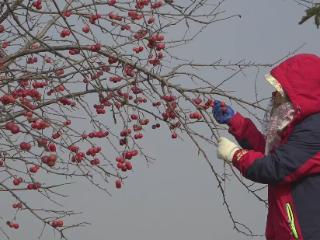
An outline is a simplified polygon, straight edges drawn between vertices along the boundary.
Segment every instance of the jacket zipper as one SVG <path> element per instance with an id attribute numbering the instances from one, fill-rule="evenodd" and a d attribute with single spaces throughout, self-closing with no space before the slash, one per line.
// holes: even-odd
<path id="1" fill-rule="evenodd" d="M 286 203 L 286 210 L 288 218 L 288 222 L 291 230 L 292 236 L 293 234 L 294 239 L 298 240 L 299 239 L 297 231 L 295 226 L 294 217 L 291 207 L 289 203 Z"/>

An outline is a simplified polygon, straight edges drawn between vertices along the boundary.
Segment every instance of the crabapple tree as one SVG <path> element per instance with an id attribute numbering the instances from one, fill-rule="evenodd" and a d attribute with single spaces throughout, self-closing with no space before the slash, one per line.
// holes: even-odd
<path id="1" fill-rule="evenodd" d="M 129 172 L 134 169 L 135 161 L 141 160 L 150 161 L 149 153 L 140 144 L 147 131 L 166 131 L 173 142 L 183 137 L 189 138 L 207 162 L 217 181 L 225 203 L 227 203 L 223 193 L 223 175 L 216 170 L 202 147 L 202 141 L 214 146 L 219 133 L 217 126 L 211 115 L 211 108 L 216 97 L 222 97 L 242 106 L 261 108 L 258 104 L 247 102 L 220 89 L 221 82 L 203 78 L 200 73 L 202 69 L 211 69 L 213 77 L 215 70 L 220 69 L 230 73 L 228 79 L 247 67 L 261 67 L 265 66 L 241 61 L 224 63 L 221 58 L 209 63 L 196 63 L 175 54 L 176 49 L 193 41 L 210 25 L 239 17 L 235 15 L 227 15 L 221 8 L 224 1 L 194 0 L 48 0 L 1 0 L 0 7 L 0 141 L 0 196 L 12 205 L 12 216 L 0 216 L 0 237 L 10 239 L 10 231 L 18 231 L 23 224 L 19 219 L 21 215 L 28 214 L 42 223 L 42 231 L 51 228 L 63 238 L 67 229 L 83 225 L 66 218 L 76 213 L 65 209 L 39 208 L 29 200 L 30 195 L 55 203 L 55 196 L 61 196 L 59 189 L 78 179 L 84 179 L 97 188 L 109 194 L 109 188 L 123 188 L 125 181 L 130 181 Z M 251 235 L 250 231 L 232 216 L 229 206 L 225 204 L 236 230 Z M 197 131 L 200 125 L 206 128 L 206 135 Z M 60 183 L 50 182 L 53 175 Z"/>

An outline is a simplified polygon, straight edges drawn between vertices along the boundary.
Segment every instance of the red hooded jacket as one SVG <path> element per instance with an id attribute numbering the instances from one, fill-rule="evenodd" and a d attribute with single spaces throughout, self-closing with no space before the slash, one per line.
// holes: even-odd
<path id="1" fill-rule="evenodd" d="M 264 154 L 265 146 L 265 138 L 250 120 L 237 113 L 229 122 L 229 132 L 234 135 L 243 149 L 236 152 L 233 157 L 233 165 L 238 168 L 242 175 L 253 181 L 268 184 L 268 213 L 266 231 L 266 240 L 320 240 L 320 234 L 320 58 L 312 54 L 298 54 L 286 60 L 272 70 L 271 75 L 276 78 L 289 98 L 295 110 L 295 116 L 291 123 L 280 133 L 281 139 L 281 145 L 266 155 Z"/>

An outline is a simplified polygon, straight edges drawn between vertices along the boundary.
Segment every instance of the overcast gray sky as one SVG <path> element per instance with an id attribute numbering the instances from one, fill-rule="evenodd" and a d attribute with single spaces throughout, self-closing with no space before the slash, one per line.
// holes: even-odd
<path id="1" fill-rule="evenodd" d="M 84 212 L 78 217 L 93 224 L 84 228 L 79 228 L 69 232 L 70 239 L 84 240 L 88 239 L 137 240 L 161 240 L 166 239 L 187 240 L 202 239 L 200 240 L 224 239 L 228 240 L 235 239 L 240 240 L 248 238 L 232 230 L 232 224 L 222 203 L 221 195 L 218 190 L 216 181 L 204 159 L 198 157 L 196 149 L 189 141 L 172 141 L 167 134 L 160 131 L 155 134 L 150 132 L 149 137 L 153 137 L 156 141 L 146 141 L 144 147 L 157 160 L 148 167 L 144 161 L 137 161 L 133 172 L 121 190 L 111 190 L 113 197 L 109 197 L 84 183 L 75 184 L 68 190 L 70 197 L 63 202 L 67 207 Z M 231 14 L 241 14 L 242 18 L 214 24 L 204 32 L 188 49 L 184 54 L 203 62 L 221 58 L 228 60 L 236 60 L 245 59 L 261 63 L 270 63 L 284 56 L 306 42 L 306 45 L 299 51 L 319 54 L 320 40 L 320 33 L 313 24 L 312 20 L 300 26 L 298 22 L 303 13 L 304 9 L 291 0 L 227 0 L 223 8 Z M 244 188 L 233 182 L 228 182 L 227 196 L 230 201 L 232 211 L 238 220 L 248 225 L 255 233 L 264 234 L 266 215 L 265 207 L 248 194 Z M 254 83 L 256 71 L 245 71 L 246 75 L 239 75 L 224 87 L 237 91 L 237 96 L 249 98 L 254 97 Z M 258 79 L 258 93 L 262 96 L 269 96 L 271 89 L 263 80 L 263 76 L 269 69 L 262 69 Z M 17 232 L 16 239 L 25 239 L 26 235 L 33 235 L 25 225 Z M 216 159 L 215 147 L 212 145 L 211 158 L 217 168 L 222 166 L 220 160 Z M 203 72 L 207 80 L 214 80 L 217 76 Z M 35 231 L 33 240 L 40 232 Z M 35 223 L 31 222 L 30 226 L 32 230 Z"/>

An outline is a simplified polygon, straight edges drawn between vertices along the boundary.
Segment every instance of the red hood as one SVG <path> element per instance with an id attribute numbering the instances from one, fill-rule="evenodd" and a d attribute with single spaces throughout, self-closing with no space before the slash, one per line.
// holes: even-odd
<path id="1" fill-rule="evenodd" d="M 271 75 L 278 80 L 286 94 L 287 94 L 294 107 L 296 111 L 297 115 L 295 120 L 300 121 L 310 115 L 314 113 L 320 112 L 320 58 L 313 54 L 298 54 L 286 60 L 271 70 Z"/>

